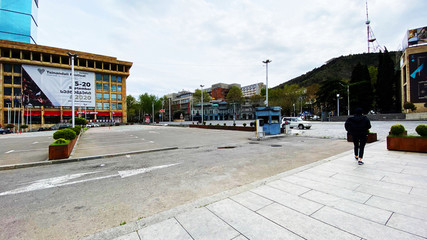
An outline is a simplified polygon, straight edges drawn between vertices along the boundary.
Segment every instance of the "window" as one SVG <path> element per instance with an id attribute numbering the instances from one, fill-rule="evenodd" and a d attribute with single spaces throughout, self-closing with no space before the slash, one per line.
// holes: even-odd
<path id="1" fill-rule="evenodd" d="M 121 101 L 122 99 L 122 95 L 121 94 L 117 94 L 117 100 Z"/>
<path id="2" fill-rule="evenodd" d="M 13 80 L 13 84 L 21 84 L 21 77 L 15 76 Z"/>
<path id="3" fill-rule="evenodd" d="M 96 93 L 96 100 L 102 100 L 102 93 Z"/>
<path id="4" fill-rule="evenodd" d="M 4 72 L 12 72 L 12 65 L 10 64 L 4 64 Z"/>
<path id="5" fill-rule="evenodd" d="M 105 100 L 109 100 L 109 94 L 108 93 L 104 93 L 103 96 L 104 101 Z"/>
<path id="6" fill-rule="evenodd" d="M 109 91 L 109 85 L 107 84 L 103 84 L 103 91 Z"/>
<path id="7" fill-rule="evenodd" d="M 115 76 L 111 76 L 111 82 L 117 82 L 117 77 Z"/>
<path id="8" fill-rule="evenodd" d="M 117 103 L 112 103 L 111 106 L 112 110 L 116 110 L 117 108 Z"/>
<path id="9" fill-rule="evenodd" d="M 21 96 L 21 88 L 14 88 L 14 96 Z"/>
<path id="10" fill-rule="evenodd" d="M 4 84 L 12 84 L 12 76 L 4 76 Z"/>
<path id="11" fill-rule="evenodd" d="M 122 81 L 122 80 L 121 76 L 118 76 L 117 78 L 117 82 L 121 83 Z"/>
<path id="12" fill-rule="evenodd" d="M 108 111 L 109 107 L 109 103 L 103 103 L 103 109 L 107 109 Z"/>
<path id="13" fill-rule="evenodd" d="M 117 85 L 111 85 L 111 91 L 112 91 L 116 92 L 117 90 Z"/>
<path id="14" fill-rule="evenodd" d="M 100 74 L 96 74 L 96 81 L 102 81 L 102 75 Z"/>
<path id="15" fill-rule="evenodd" d="M 21 73 L 21 65 L 15 65 L 13 66 L 14 70 L 14 73 Z"/>
<path id="16" fill-rule="evenodd" d="M 96 105 L 97 110 L 98 109 L 102 109 L 102 103 L 101 102 L 97 102 Z"/>
<path id="17" fill-rule="evenodd" d="M 118 110 L 122 110 L 122 103 L 118 103 Z"/>
<path id="18" fill-rule="evenodd" d="M 103 81 L 105 82 L 109 82 L 109 75 L 105 74 L 103 76 Z"/>
<path id="19" fill-rule="evenodd" d="M 100 83 L 96 83 L 96 90 L 101 91 L 102 91 L 102 84 Z"/>
<path id="20" fill-rule="evenodd" d="M 8 87 L 4 87 L 4 95 L 6 95 L 11 96 L 12 94 L 12 88 Z"/>
<path id="21" fill-rule="evenodd" d="M 112 101 L 116 101 L 117 99 L 117 94 L 111 94 L 111 99 Z"/>
<path id="22" fill-rule="evenodd" d="M 122 89 L 121 85 L 118 85 L 117 87 L 117 91 L 120 92 L 122 91 Z"/>

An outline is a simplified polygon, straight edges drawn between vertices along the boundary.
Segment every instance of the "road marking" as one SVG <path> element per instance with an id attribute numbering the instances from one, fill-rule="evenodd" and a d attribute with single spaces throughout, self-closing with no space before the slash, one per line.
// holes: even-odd
<path id="1" fill-rule="evenodd" d="M 154 141 L 149 141 L 149 143 L 154 143 Z"/>
<path id="2" fill-rule="evenodd" d="M 87 175 L 94 174 L 102 171 L 98 171 L 82 173 L 66 175 L 52 178 L 38 180 L 31 183 L 30 185 L 12 190 L 0 193 L 0 196 L 4 196 L 39 190 L 70 185 L 92 181 L 110 178 L 119 176 L 123 178 L 129 177 L 153 171 L 154 170 L 165 168 L 180 164 L 179 162 L 174 164 L 164 165 L 147 168 L 134 169 L 128 170 L 120 171 L 116 174 L 109 175 L 80 180 L 69 182 L 68 181 Z"/>
<path id="3" fill-rule="evenodd" d="M 39 142 L 35 141 L 37 142 L 33 142 L 32 144 L 37 144 Z"/>
<path id="4" fill-rule="evenodd" d="M 14 152 L 16 150 L 11 150 L 4 153 L 8 154 Z"/>

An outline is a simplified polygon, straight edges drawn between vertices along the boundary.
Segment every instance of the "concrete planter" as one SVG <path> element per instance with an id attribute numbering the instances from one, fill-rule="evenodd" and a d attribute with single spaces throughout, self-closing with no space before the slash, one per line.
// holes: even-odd
<path id="1" fill-rule="evenodd" d="M 371 143 L 377 141 L 377 133 L 370 133 L 368 134 L 367 143 Z M 349 142 L 353 142 L 352 135 L 351 135 L 347 133 L 347 141 Z"/>
<path id="2" fill-rule="evenodd" d="M 64 159 L 69 157 L 72 151 L 77 140 L 77 136 L 76 138 L 72 140 L 66 145 L 58 145 L 54 146 L 52 145 L 49 146 L 49 160 L 53 160 Z"/>
<path id="3" fill-rule="evenodd" d="M 194 128 L 212 129 L 227 130 L 245 131 L 249 131 L 253 132 L 255 131 L 255 127 L 251 127 L 247 126 L 248 127 L 238 126 L 226 126 L 208 125 L 196 125 L 192 124 L 188 126 Z"/>
<path id="4" fill-rule="evenodd" d="M 427 138 L 423 137 L 413 137 L 393 136 L 388 136 L 387 139 L 387 149 L 390 150 L 404 151 L 417 152 L 427 153 Z"/>

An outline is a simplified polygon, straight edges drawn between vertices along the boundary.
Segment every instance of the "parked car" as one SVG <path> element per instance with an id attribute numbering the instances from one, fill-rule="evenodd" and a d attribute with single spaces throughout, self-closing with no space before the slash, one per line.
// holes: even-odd
<path id="1" fill-rule="evenodd" d="M 68 128 L 72 126 L 71 124 L 62 124 L 64 125 L 59 125 L 58 129 L 64 129 Z"/>
<path id="2" fill-rule="evenodd" d="M 88 128 L 95 127 L 99 127 L 100 125 L 96 123 L 92 122 L 90 123 L 89 123 L 85 126 Z"/>
<path id="3" fill-rule="evenodd" d="M 9 134 L 13 132 L 9 129 L 4 129 L 0 128 L 0 134 Z"/>
<path id="4" fill-rule="evenodd" d="M 282 128 L 286 127 L 285 126 L 285 124 L 289 124 L 290 129 L 291 128 L 298 127 L 298 129 L 310 129 L 312 125 L 308 122 L 303 120 L 299 117 L 283 117 L 282 120 Z"/>

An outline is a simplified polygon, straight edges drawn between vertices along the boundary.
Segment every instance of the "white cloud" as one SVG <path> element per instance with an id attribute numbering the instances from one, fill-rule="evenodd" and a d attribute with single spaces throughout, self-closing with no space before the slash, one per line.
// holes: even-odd
<path id="1" fill-rule="evenodd" d="M 366 52 L 365 0 L 325 0 L 321 1 L 311 0 L 289 1 L 265 0 L 174 0 L 164 1 L 146 0 L 142 1 L 132 0 L 94 0 L 90 1 L 76 0 L 44 0 L 40 2 L 38 44 L 71 49 L 112 56 L 134 63 L 127 87 L 128 94 L 137 95 L 147 92 L 159 96 L 184 89 L 193 91 L 201 84 L 208 86 L 218 82 L 248 84 L 265 81 L 265 68 L 261 62 L 267 58 L 274 60 L 269 66 L 269 86 L 274 86 L 320 66 L 329 59 L 343 55 Z M 426 25 L 423 9 L 427 9 L 427 2 L 423 0 L 370 0 L 369 5 L 371 24 L 379 43 L 387 46 L 389 50 L 397 50 L 406 29 Z"/>

